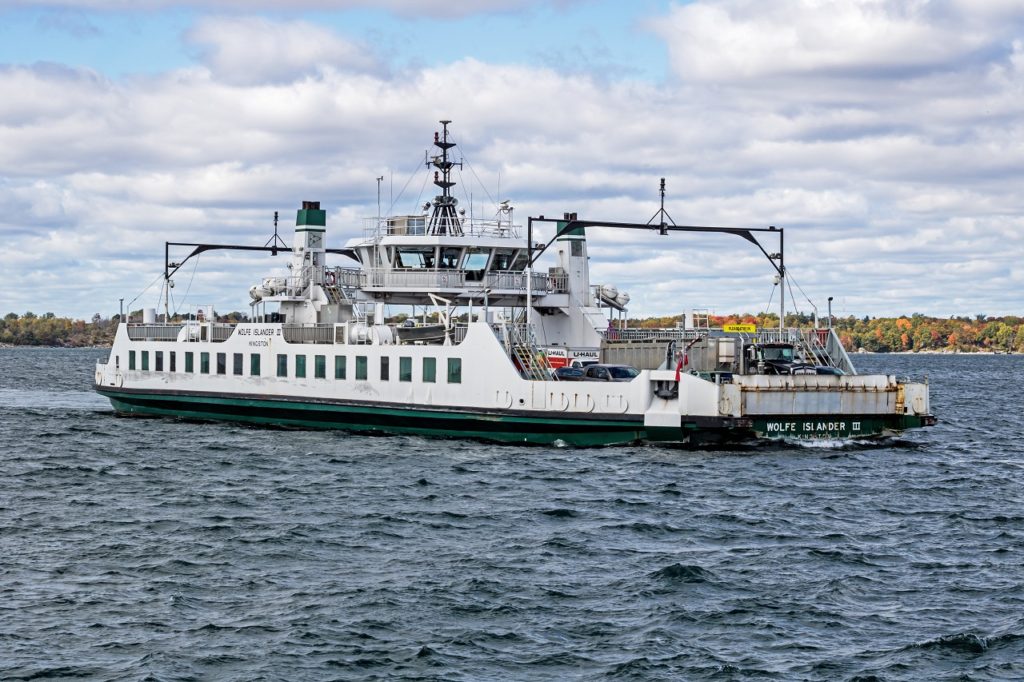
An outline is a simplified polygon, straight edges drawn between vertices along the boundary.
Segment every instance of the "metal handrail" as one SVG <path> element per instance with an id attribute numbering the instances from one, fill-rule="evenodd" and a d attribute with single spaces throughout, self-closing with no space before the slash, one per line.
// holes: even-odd
<path id="1" fill-rule="evenodd" d="M 177 341 L 178 336 L 184 324 L 179 323 L 175 324 L 141 324 L 131 323 L 127 325 L 127 331 L 129 338 L 134 341 Z"/>

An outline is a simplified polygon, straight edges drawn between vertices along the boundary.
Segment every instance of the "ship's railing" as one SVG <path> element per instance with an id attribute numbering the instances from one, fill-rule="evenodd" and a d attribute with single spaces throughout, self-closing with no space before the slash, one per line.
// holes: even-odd
<path id="1" fill-rule="evenodd" d="M 619 341 L 628 342 L 671 340 L 689 342 L 705 336 L 735 336 L 751 343 L 780 343 L 789 344 L 801 350 L 809 362 L 826 364 L 840 369 L 847 374 L 856 374 L 855 368 L 834 329 L 764 328 L 752 333 L 741 333 L 725 332 L 720 328 L 685 329 L 681 328 L 642 329 L 644 328 L 621 329 L 613 327 L 600 332 L 604 340 L 611 342 Z"/>
<path id="2" fill-rule="evenodd" d="M 129 338 L 134 341 L 176 341 L 180 331 L 184 325 L 180 324 L 127 324 L 127 331 Z"/>
<path id="3" fill-rule="evenodd" d="M 291 324 L 282 325 L 282 337 L 289 343 L 299 343 L 330 344 L 335 343 L 336 339 L 335 325 L 331 324 L 305 324 L 301 325 Z"/>
<path id="4" fill-rule="evenodd" d="M 377 238 L 387 236 L 425 236 L 430 224 L 430 217 L 426 215 L 375 217 L 363 219 L 363 237 L 368 238 Z M 481 219 L 477 218 L 460 218 L 459 223 L 464 236 L 519 238 L 521 231 L 521 225 L 498 218 Z"/>
<path id="5" fill-rule="evenodd" d="M 365 278 L 361 269 L 355 268 L 336 267 L 327 271 L 334 274 L 334 282 L 338 287 L 349 288 L 358 288 L 364 286 Z M 328 282 L 331 277 L 328 276 Z"/>
<path id="6" fill-rule="evenodd" d="M 235 331 L 235 325 L 231 324 L 211 324 L 210 327 L 210 340 L 214 342 L 222 342 L 227 340 Z"/>
<path id="7" fill-rule="evenodd" d="M 127 331 L 129 338 L 134 341 L 177 341 L 181 329 L 187 326 L 190 331 L 185 337 L 185 341 L 203 341 L 222 342 L 227 340 L 234 332 L 236 324 L 224 323 L 204 323 L 196 321 L 191 321 L 184 323 L 160 324 L 128 324 Z"/>
<path id="8" fill-rule="evenodd" d="M 528 275 L 521 271 L 488 271 L 481 276 L 479 271 L 459 269 L 390 269 L 376 268 L 363 270 L 354 268 L 333 268 L 336 286 L 369 289 L 410 289 L 423 291 L 466 290 L 516 291 L 526 293 Z M 539 295 L 568 291 L 568 274 L 551 274 L 534 272 L 531 278 L 533 293 Z"/>
<path id="9" fill-rule="evenodd" d="M 635 328 L 627 329 L 621 329 L 612 327 L 600 332 L 604 339 L 608 341 L 649 341 L 672 340 L 676 341 L 687 340 L 693 340 L 707 335 L 707 330 L 701 329 L 668 328 L 652 329 Z"/>

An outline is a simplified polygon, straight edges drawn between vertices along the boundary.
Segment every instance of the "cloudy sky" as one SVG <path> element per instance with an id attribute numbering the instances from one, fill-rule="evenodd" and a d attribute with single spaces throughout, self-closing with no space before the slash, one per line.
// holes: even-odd
<path id="1" fill-rule="evenodd" d="M 668 178 L 667 210 L 677 224 L 785 227 L 787 264 L 795 282 L 823 313 L 829 295 L 837 313 L 875 316 L 916 312 L 938 315 L 1024 314 L 1024 3 L 1016 0 L 699 0 L 691 2 L 576 0 L 2 0 L 0 12 L 0 313 L 33 311 L 80 317 L 116 313 L 120 297 L 135 308 L 157 305 L 164 241 L 265 244 L 275 209 L 288 229 L 301 200 L 319 200 L 329 210 L 329 245 L 340 246 L 377 212 L 377 176 L 384 176 L 384 210 L 409 213 L 429 197 L 421 161 L 440 119 L 448 119 L 466 162 L 458 189 L 477 215 L 493 212 L 492 200 L 511 199 L 518 218 L 575 211 L 583 218 L 647 222 L 658 208 L 658 178 Z M 763 311 L 774 294 L 771 267 L 749 244 L 729 235 L 701 237 L 594 231 L 590 237 L 593 281 L 614 283 L 632 295 L 632 315 L 675 314 L 696 306 L 728 312 Z M 214 303 L 220 311 L 247 310 L 249 285 L 283 267 L 283 259 L 206 254 L 176 277 L 175 305 Z M 811 311 L 803 293 L 795 289 L 800 310 Z"/>

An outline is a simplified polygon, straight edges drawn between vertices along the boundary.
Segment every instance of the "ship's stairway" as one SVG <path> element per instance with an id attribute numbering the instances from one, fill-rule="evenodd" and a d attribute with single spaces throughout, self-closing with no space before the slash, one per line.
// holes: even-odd
<path id="1" fill-rule="evenodd" d="M 546 357 L 533 340 L 532 336 L 524 326 L 516 325 L 509 325 L 505 328 L 505 344 L 510 357 L 519 369 L 523 377 L 532 381 L 544 381 L 551 380 L 550 368 L 547 362 Z"/>
<path id="2" fill-rule="evenodd" d="M 816 333 L 801 335 L 803 349 L 808 359 L 819 365 L 833 366 L 833 362 L 825 347 L 820 341 Z"/>

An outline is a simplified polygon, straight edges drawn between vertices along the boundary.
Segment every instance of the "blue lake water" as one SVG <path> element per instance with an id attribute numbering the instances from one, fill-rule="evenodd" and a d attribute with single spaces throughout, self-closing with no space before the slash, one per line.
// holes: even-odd
<path id="1" fill-rule="evenodd" d="M 1024 678 L 1024 364 L 1022 356 L 855 356 L 859 370 L 930 377 L 937 426 L 877 445 L 777 445 L 754 449 L 685 450 L 651 446 L 584 449 L 496 446 L 469 441 L 350 435 L 118 417 L 89 387 L 100 350 L 0 349 L 0 679 L 192 680 L 373 679 L 516 680 L 608 679 L 1015 680 Z"/>

